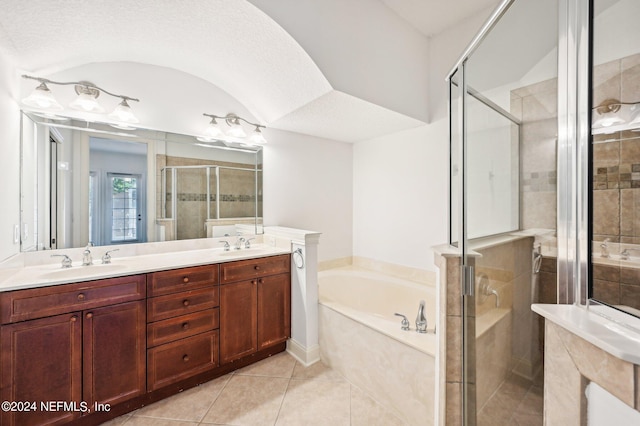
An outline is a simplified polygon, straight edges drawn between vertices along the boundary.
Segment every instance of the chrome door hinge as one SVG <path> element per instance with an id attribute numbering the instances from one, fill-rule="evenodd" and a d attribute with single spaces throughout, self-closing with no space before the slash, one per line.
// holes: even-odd
<path id="1" fill-rule="evenodd" d="M 461 268 L 461 275 L 462 295 L 474 296 L 475 292 L 474 271 L 474 266 L 462 265 Z"/>

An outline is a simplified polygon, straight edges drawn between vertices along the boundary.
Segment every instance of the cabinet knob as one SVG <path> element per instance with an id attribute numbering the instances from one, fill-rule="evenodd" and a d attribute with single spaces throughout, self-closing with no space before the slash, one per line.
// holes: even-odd
<path id="1" fill-rule="evenodd" d="M 189 361 L 189 357 L 186 353 L 182 358 L 184 362 L 188 362 Z"/>
<path id="2" fill-rule="evenodd" d="M 87 313 L 86 316 L 87 319 L 89 319 L 93 317 L 93 314 L 91 313 Z"/>
<path id="3" fill-rule="evenodd" d="M 261 284 L 263 283 L 263 279 L 261 277 L 259 280 L 258 278 L 258 283 Z"/>
<path id="4" fill-rule="evenodd" d="M 260 266 L 259 265 L 255 265 L 254 268 L 255 270 L 259 270 L 260 268 Z"/>
<path id="5" fill-rule="evenodd" d="M 86 297 L 83 293 L 79 293 L 77 297 L 78 302 L 79 301 L 82 301 L 86 299 Z"/>
<path id="6" fill-rule="evenodd" d="M 190 302 L 188 299 L 186 299 L 183 301 L 183 305 L 186 307 L 189 306 Z"/>
<path id="7" fill-rule="evenodd" d="M 257 283 L 257 281 L 255 280 L 251 280 L 251 284 L 256 285 Z"/>
<path id="8" fill-rule="evenodd" d="M 183 283 L 187 283 L 189 282 L 189 278 L 188 277 L 184 277 L 183 279 Z"/>
<path id="9" fill-rule="evenodd" d="M 186 322 L 182 324 L 182 329 L 184 330 L 188 330 L 190 326 L 191 325 L 187 322 Z"/>
<path id="10" fill-rule="evenodd" d="M 76 317 L 75 315 L 71 317 L 70 320 L 72 322 L 76 322 L 78 318 L 77 319 L 77 315 Z"/>

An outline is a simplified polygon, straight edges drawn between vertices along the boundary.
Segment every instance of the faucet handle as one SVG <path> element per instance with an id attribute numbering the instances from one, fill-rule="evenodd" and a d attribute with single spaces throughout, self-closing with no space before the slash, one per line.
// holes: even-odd
<path id="1" fill-rule="evenodd" d="M 251 248 L 251 244 L 250 242 L 251 240 L 255 240 L 255 237 L 251 237 L 253 238 L 249 238 L 245 240 L 245 249 L 249 249 Z"/>
<path id="2" fill-rule="evenodd" d="M 401 329 L 406 331 L 410 329 L 410 323 L 406 316 L 402 314 L 398 313 L 394 313 L 395 316 L 399 316 L 403 318 L 401 322 Z"/>
<path id="3" fill-rule="evenodd" d="M 106 251 L 102 258 L 102 264 L 110 264 L 111 262 L 111 257 L 110 253 L 117 251 L 119 251 L 119 249 L 113 249 L 113 250 Z"/>
<path id="4" fill-rule="evenodd" d="M 52 254 L 51 257 L 61 257 L 65 258 L 62 261 L 62 268 L 70 268 L 72 265 L 72 261 L 70 257 L 64 254 Z"/>
<path id="5" fill-rule="evenodd" d="M 219 243 L 223 243 L 224 245 L 223 244 L 224 251 L 229 251 L 230 249 L 230 245 L 228 241 L 226 240 L 219 240 Z"/>

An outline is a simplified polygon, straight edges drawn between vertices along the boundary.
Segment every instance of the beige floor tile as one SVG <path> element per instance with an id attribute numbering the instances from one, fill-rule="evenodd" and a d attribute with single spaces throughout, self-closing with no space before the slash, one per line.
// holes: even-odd
<path id="1" fill-rule="evenodd" d="M 404 425 L 405 423 L 375 401 L 355 386 L 351 386 L 351 411 L 350 415 L 351 421 L 351 426 L 387 426 Z"/>
<path id="2" fill-rule="evenodd" d="M 541 415 L 543 412 L 543 395 L 538 391 L 534 388 L 525 396 L 520 404 L 517 408 L 517 413 L 533 415 Z"/>
<path id="3" fill-rule="evenodd" d="M 286 352 L 282 352 L 251 365 L 243 368 L 235 372 L 236 375 L 243 375 L 260 376 L 275 377 L 290 378 L 297 361 Z"/>
<path id="4" fill-rule="evenodd" d="M 527 414 L 515 413 L 512 420 L 512 425 L 523 426 L 543 426 L 543 415 L 533 415 Z"/>
<path id="5" fill-rule="evenodd" d="M 277 426 L 290 425 L 296 426 L 329 425 L 336 426 L 343 425 L 348 426 L 350 422 L 350 383 L 324 380 L 307 380 L 291 379 L 276 424 Z"/>
<path id="6" fill-rule="evenodd" d="M 148 417 L 199 422 L 205 415 L 211 406 L 230 379 L 232 375 L 226 375 L 196 387 L 170 397 L 138 410 L 134 414 L 135 417 Z"/>
<path id="7" fill-rule="evenodd" d="M 233 375 L 202 421 L 206 423 L 240 425 L 273 425 L 277 417 L 289 380 L 285 378 Z"/>
<path id="8" fill-rule="evenodd" d="M 131 417 L 125 424 L 125 426 L 196 426 L 199 424 L 196 422 L 191 422 L 176 420 L 162 419 L 142 417 Z"/>
<path id="9" fill-rule="evenodd" d="M 338 381 L 343 381 L 345 380 L 343 376 L 320 361 L 319 361 L 306 368 L 303 364 L 296 362 L 292 377 L 296 379 L 314 379 Z"/>

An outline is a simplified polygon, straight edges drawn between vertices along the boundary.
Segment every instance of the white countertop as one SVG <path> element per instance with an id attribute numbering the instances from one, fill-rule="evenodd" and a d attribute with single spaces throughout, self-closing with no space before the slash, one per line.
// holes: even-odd
<path id="1" fill-rule="evenodd" d="M 592 312 L 585 308 L 573 305 L 532 304 L 532 310 L 549 320 L 616 357 L 634 364 L 640 365 L 640 332 L 632 328 Z"/>
<path id="2" fill-rule="evenodd" d="M 220 263 L 238 260 L 271 256 L 290 253 L 289 249 L 258 244 L 249 249 L 231 250 L 226 252 L 221 248 L 211 248 L 120 257 L 112 256 L 112 263 L 103 265 L 99 259 L 94 260 L 94 265 L 82 267 L 80 262 L 73 262 L 72 268 L 62 269 L 60 263 L 8 268 L 0 269 L 0 292 L 78 282 L 138 274 L 185 267 Z"/>

